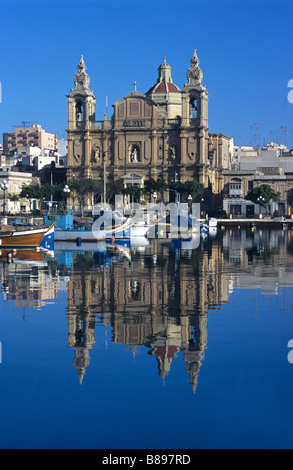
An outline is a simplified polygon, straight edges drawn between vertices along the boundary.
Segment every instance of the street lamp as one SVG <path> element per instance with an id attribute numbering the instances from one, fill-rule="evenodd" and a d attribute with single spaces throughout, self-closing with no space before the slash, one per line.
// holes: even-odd
<path id="1" fill-rule="evenodd" d="M 3 179 L 1 184 L 0 186 L 4 193 L 4 197 L 3 210 L 3 215 L 5 215 L 5 203 L 6 205 L 5 196 L 5 191 L 8 190 L 8 183 L 6 179 Z"/>
<path id="2" fill-rule="evenodd" d="M 157 193 L 155 192 L 153 192 L 154 203 L 156 203 Z M 155 221 L 159 220 L 158 219 L 156 215 L 155 217 Z M 154 215 L 156 212 L 158 215 L 158 211 L 154 211 Z"/>
<path id="3" fill-rule="evenodd" d="M 259 205 L 261 205 L 265 207 L 265 214 L 267 217 L 267 203 L 264 197 L 263 196 L 259 196 L 257 199 Z"/>
<path id="4" fill-rule="evenodd" d="M 192 196 L 190 195 L 188 197 L 189 209 L 190 215 L 191 213 L 191 206 Z"/>
<path id="5" fill-rule="evenodd" d="M 65 188 L 64 186 L 63 190 L 65 193 L 70 193 L 70 189 L 68 185 L 65 185 Z"/>
<path id="6" fill-rule="evenodd" d="M 70 192 L 70 189 L 68 185 L 64 185 L 66 186 L 63 188 L 64 195 L 65 193 L 65 197 L 67 200 L 67 196 Z M 66 200 L 66 204 L 67 206 L 67 202 Z"/>

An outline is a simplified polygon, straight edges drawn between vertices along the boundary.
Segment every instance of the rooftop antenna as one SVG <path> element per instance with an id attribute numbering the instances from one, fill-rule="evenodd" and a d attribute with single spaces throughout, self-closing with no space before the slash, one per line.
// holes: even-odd
<path id="1" fill-rule="evenodd" d="M 253 123 L 253 125 L 255 128 L 255 132 L 256 132 L 254 137 L 255 137 L 254 147 L 259 147 L 259 130 L 258 128 L 264 124 Z"/>
<path id="2" fill-rule="evenodd" d="M 108 94 L 106 94 L 106 117 L 108 114 Z"/>
<path id="3" fill-rule="evenodd" d="M 284 98 L 284 119 L 283 134 L 284 144 L 287 148 L 287 137 L 286 120 L 286 108 L 287 100 L 288 99 Z"/>

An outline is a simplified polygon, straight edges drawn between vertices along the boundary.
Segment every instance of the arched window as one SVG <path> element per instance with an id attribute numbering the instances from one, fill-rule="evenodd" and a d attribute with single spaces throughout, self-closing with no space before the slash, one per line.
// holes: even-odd
<path id="1" fill-rule="evenodd" d="M 83 103 L 81 102 L 77 102 L 76 105 L 76 121 L 79 122 L 83 121 Z"/>
<path id="2" fill-rule="evenodd" d="M 198 107 L 197 100 L 194 98 L 193 97 L 190 101 L 191 115 L 192 118 L 197 118 L 197 109 Z"/>

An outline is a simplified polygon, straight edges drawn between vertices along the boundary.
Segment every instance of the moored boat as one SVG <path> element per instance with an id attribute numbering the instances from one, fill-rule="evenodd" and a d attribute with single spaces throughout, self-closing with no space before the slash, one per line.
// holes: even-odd
<path id="1" fill-rule="evenodd" d="M 213 227 L 217 227 L 217 219 L 216 219 L 212 217 L 213 218 L 209 218 L 208 220 L 208 224 L 209 228 Z"/>
<path id="2" fill-rule="evenodd" d="M 24 230 L 15 230 L 0 231 L 0 248 L 34 248 L 39 247 L 43 240 L 47 235 L 52 237 L 54 232 L 54 227 L 53 223 L 50 227 L 30 229 Z"/>
<path id="3" fill-rule="evenodd" d="M 54 241 L 58 242 L 63 241 L 75 241 L 80 238 L 84 242 L 94 242 L 98 240 L 110 239 L 113 237 L 116 239 L 129 239 L 135 237 L 141 237 L 145 236 L 152 224 L 146 224 L 144 220 L 138 220 L 135 218 L 127 218 L 118 213 L 109 211 L 105 211 L 103 216 L 95 218 L 93 223 L 86 223 L 74 229 L 73 214 L 49 214 L 44 217 L 44 223 L 47 225 L 53 221 L 55 226 L 54 237 Z"/>

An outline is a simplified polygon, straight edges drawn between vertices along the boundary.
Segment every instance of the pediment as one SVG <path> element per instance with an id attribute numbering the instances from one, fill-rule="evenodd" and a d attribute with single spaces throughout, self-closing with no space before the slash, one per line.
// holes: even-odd
<path id="1" fill-rule="evenodd" d="M 123 180 L 138 180 L 140 181 L 144 179 L 144 177 L 143 176 L 133 172 L 129 173 L 122 177 Z"/>

